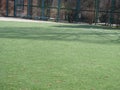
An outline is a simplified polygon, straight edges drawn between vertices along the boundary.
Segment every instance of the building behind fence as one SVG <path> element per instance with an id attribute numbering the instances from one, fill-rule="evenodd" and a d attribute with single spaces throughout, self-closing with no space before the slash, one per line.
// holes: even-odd
<path id="1" fill-rule="evenodd" d="M 101 22 L 102 23 L 111 24 L 115 23 L 116 24 L 120 24 L 120 0 L 0 0 L 0 16 L 15 17 L 19 17 L 24 18 L 46 20 L 61 21 L 78 22 L 86 22 L 90 24 L 95 23 Z"/>

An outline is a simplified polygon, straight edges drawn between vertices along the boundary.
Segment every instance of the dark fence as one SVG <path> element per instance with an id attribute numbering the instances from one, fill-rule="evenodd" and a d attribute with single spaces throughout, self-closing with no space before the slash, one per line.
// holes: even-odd
<path id="1" fill-rule="evenodd" d="M 25 18 L 41 20 L 45 20 L 60 21 L 67 21 L 71 23 L 74 22 L 83 22 L 91 24 L 94 23 L 104 23 L 107 25 L 115 24 L 119 25 L 120 23 L 120 0 L 4 0 L 0 1 L 0 11 L 1 15 L 8 16 L 18 17 Z"/>

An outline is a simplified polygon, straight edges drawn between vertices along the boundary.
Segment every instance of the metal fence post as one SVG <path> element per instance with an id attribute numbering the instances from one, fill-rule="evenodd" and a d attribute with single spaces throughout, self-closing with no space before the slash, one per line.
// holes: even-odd
<path id="1" fill-rule="evenodd" d="M 9 0 L 6 0 L 6 15 L 8 18 L 9 10 Z"/>
<path id="2" fill-rule="evenodd" d="M 57 23 L 60 19 L 60 14 L 61 4 L 61 0 L 58 0 L 58 4 L 57 13 Z"/>
<path id="3" fill-rule="evenodd" d="M 99 0 L 95 0 L 95 24 L 98 23 L 99 10 Z"/>
<path id="4" fill-rule="evenodd" d="M 113 0 L 111 1 L 111 5 L 110 16 L 110 27 L 112 23 L 113 24 L 114 19 L 114 15 L 112 14 L 114 14 L 115 6 L 115 0 Z"/>
<path id="5" fill-rule="evenodd" d="M 17 9 L 16 5 L 16 1 L 18 0 L 14 0 L 14 17 L 16 17 L 16 7 Z"/>
<path id="6" fill-rule="evenodd" d="M 44 11 L 45 6 L 44 8 L 45 4 L 44 6 L 45 2 L 46 1 L 42 0 L 42 20 L 46 19 L 45 18 L 44 15 L 45 9 Z"/>
<path id="7" fill-rule="evenodd" d="M 81 2 L 80 4 L 81 0 L 77 0 L 76 5 L 76 14 L 75 21 L 79 22 L 77 21 L 79 21 L 79 16 L 80 8 L 81 4 L 80 6 Z"/>
<path id="8" fill-rule="evenodd" d="M 30 18 L 31 16 L 31 0 L 28 0 L 27 11 L 27 18 Z"/>

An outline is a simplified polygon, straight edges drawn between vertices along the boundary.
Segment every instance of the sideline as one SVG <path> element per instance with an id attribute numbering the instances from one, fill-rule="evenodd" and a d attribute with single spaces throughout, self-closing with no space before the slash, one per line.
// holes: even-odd
<path id="1" fill-rule="evenodd" d="M 59 24 L 63 25 L 61 24 L 72 25 L 76 24 L 77 26 L 77 24 L 82 25 L 90 25 L 86 23 L 69 23 L 64 21 L 58 22 L 52 21 L 48 21 L 36 20 L 32 19 L 34 20 L 30 19 L 19 18 L 9 17 L 0 17 L 0 21 L 13 21 L 17 22 L 15 21 L 20 22 L 29 22 L 42 23 L 48 23 Z"/>
<path id="2" fill-rule="evenodd" d="M 29 22 L 42 23 L 58 23 L 56 22 L 46 21 L 34 20 L 25 19 L 19 18 L 6 17 L 0 17 L 0 21 L 11 21 L 24 22 Z"/>

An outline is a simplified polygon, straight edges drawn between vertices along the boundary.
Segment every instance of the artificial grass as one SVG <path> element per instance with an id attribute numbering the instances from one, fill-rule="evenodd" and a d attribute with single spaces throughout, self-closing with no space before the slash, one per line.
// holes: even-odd
<path id="1" fill-rule="evenodd" d="M 98 26 L 80 25 L 69 24 L 49 23 L 31 23 L 9 22 L 0 22 L 0 90 L 120 90 L 120 30 L 114 29 Z"/>

